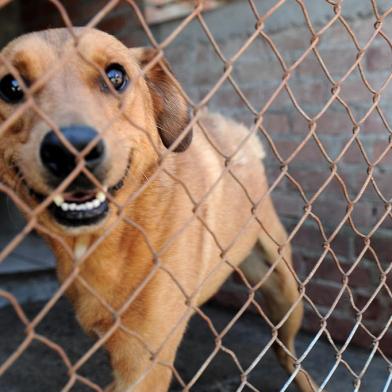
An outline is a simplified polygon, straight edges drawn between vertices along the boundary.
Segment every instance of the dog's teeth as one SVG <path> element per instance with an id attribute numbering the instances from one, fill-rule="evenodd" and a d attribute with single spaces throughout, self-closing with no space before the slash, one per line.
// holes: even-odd
<path id="1" fill-rule="evenodd" d="M 85 211 L 89 209 L 87 204 L 89 203 L 84 203 L 79 206 L 80 210 L 81 210 Z"/>
<path id="2" fill-rule="evenodd" d="M 105 193 L 103 192 L 99 192 L 96 197 L 96 199 L 100 202 L 104 202 L 106 199 Z"/>
<path id="3" fill-rule="evenodd" d="M 106 200 L 106 196 L 103 192 L 99 192 L 94 200 L 80 204 L 74 203 L 69 203 L 65 202 L 61 196 L 56 196 L 54 199 L 55 204 L 59 207 L 64 211 L 86 211 L 91 210 L 97 208 Z"/>
<path id="4" fill-rule="evenodd" d="M 56 206 L 61 207 L 64 202 L 64 200 L 62 196 L 60 195 L 56 195 L 53 199 L 53 201 Z"/>

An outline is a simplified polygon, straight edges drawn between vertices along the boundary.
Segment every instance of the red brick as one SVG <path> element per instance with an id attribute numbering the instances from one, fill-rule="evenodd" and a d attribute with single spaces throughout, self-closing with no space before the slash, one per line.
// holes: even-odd
<path id="1" fill-rule="evenodd" d="M 296 68 L 294 72 L 294 75 L 302 80 L 306 80 L 311 78 L 315 78 L 319 79 L 321 78 L 325 78 L 325 74 L 320 63 L 314 54 L 310 53 Z"/>
<path id="2" fill-rule="evenodd" d="M 355 62 L 357 53 L 358 53 L 353 44 L 348 46 L 344 48 L 336 48 L 332 47 L 327 49 L 321 49 L 320 54 L 323 60 L 326 67 L 331 74 L 334 79 L 337 80 L 341 78 L 349 69 Z"/>
<path id="3" fill-rule="evenodd" d="M 251 129 L 254 124 L 255 119 L 254 115 L 249 112 L 249 111 L 242 110 L 240 111 L 233 111 L 231 115 L 230 113 L 230 118 L 242 124 L 249 129 Z M 265 141 L 263 138 L 262 142 L 265 146 Z M 260 136 L 260 131 L 259 134 Z"/>
<path id="4" fill-rule="evenodd" d="M 365 156 L 355 141 L 350 144 L 350 145 L 344 154 L 342 158 L 342 162 L 350 164 L 358 164 L 367 165 L 365 155 L 370 161 L 372 161 L 373 141 L 365 141 L 364 146 Z"/>
<path id="5" fill-rule="evenodd" d="M 317 281 L 320 279 L 331 282 L 336 283 L 341 283 L 343 278 L 342 274 L 337 267 L 334 261 L 330 257 L 326 256 L 321 263 L 317 268 L 317 269 L 312 277 L 312 281 Z M 315 267 L 318 261 L 318 257 L 312 257 L 308 256 L 304 258 L 306 261 L 305 263 L 307 271 L 306 270 L 307 277 Z"/>
<path id="6" fill-rule="evenodd" d="M 302 327 L 305 331 L 312 332 L 316 332 L 320 330 L 321 325 L 321 321 L 319 317 L 309 305 L 305 305 L 305 310 L 304 317 L 302 325 Z"/>
<path id="7" fill-rule="evenodd" d="M 318 280 L 327 281 L 334 283 L 342 283 L 344 278 L 344 273 L 348 271 L 353 265 L 340 261 L 340 268 L 344 271 L 342 273 L 331 256 L 326 256 L 316 271 L 312 278 L 313 282 Z M 350 288 L 366 288 L 372 286 L 370 270 L 365 266 L 363 262 L 360 262 L 358 266 L 352 271 L 348 277 L 348 284 Z M 318 260 L 318 257 L 305 256 L 303 264 L 306 268 L 306 273 L 308 276 Z"/>
<path id="8" fill-rule="evenodd" d="M 266 165 L 266 169 L 268 178 L 268 183 L 270 184 L 274 183 L 277 178 L 281 175 L 281 168 L 278 161 L 272 154 L 272 152 L 268 151 L 267 156 L 269 157 Z M 277 191 L 281 191 L 286 189 L 287 187 L 287 180 L 283 177 L 277 186 Z"/>
<path id="9" fill-rule="evenodd" d="M 301 115 L 295 112 L 291 115 L 292 119 L 292 132 L 295 134 L 303 135 L 304 136 L 308 134 L 310 130 L 309 127 L 309 121 L 306 119 Z"/>
<path id="10" fill-rule="evenodd" d="M 327 110 L 317 121 L 317 127 L 316 129 L 317 135 L 336 135 L 343 136 L 341 135 L 351 136 L 352 134 L 353 124 L 348 115 L 345 111 L 337 111 Z"/>
<path id="11" fill-rule="evenodd" d="M 244 44 L 246 41 L 246 37 L 245 37 L 241 35 L 239 36 L 233 36 L 228 39 L 220 40 L 218 40 L 218 44 L 221 50 L 226 58 L 230 58 L 236 54 Z"/>
<path id="12" fill-rule="evenodd" d="M 321 264 L 312 278 L 315 282 L 319 279 L 336 283 L 342 283 L 344 278 L 344 273 L 348 271 L 351 267 L 351 265 L 340 261 L 340 266 L 344 272 L 341 272 L 332 258 L 326 257 Z M 348 284 L 350 288 L 368 288 L 371 284 L 371 279 L 370 272 L 368 268 L 359 264 L 348 276 Z M 314 264 L 316 261 L 314 259 Z M 311 271 L 309 269 L 308 273 Z"/>
<path id="13" fill-rule="evenodd" d="M 334 175 L 329 181 L 325 188 L 324 189 L 321 197 L 319 202 L 322 203 L 329 199 L 333 196 L 334 201 L 342 201 L 346 202 L 346 198 L 345 198 L 341 183 L 340 182 Z"/>
<path id="14" fill-rule="evenodd" d="M 307 253 L 310 251 L 317 254 L 323 252 L 323 239 L 318 228 L 306 224 L 302 225 L 296 233 L 292 241 L 292 245 L 303 251 L 303 253 Z"/>
<path id="15" fill-rule="evenodd" d="M 223 64 L 218 61 L 210 61 L 192 69 L 192 82 L 196 85 L 202 85 L 200 86 L 207 85 L 212 88 L 218 81 L 224 72 Z"/>
<path id="16" fill-rule="evenodd" d="M 391 356 L 392 354 L 392 332 L 387 332 L 380 341 L 380 347 L 384 353 L 385 354 Z"/>
<path id="17" fill-rule="evenodd" d="M 388 315 L 386 315 L 386 310 L 382 305 L 379 296 L 376 296 L 372 301 L 367 307 L 363 314 L 364 320 L 380 321 L 380 322 L 384 321 L 385 323 L 388 319 Z M 354 303 L 361 312 L 367 304 L 372 295 L 366 296 L 362 294 L 356 294 L 354 297 Z M 356 312 L 352 309 L 354 316 Z"/>
<path id="18" fill-rule="evenodd" d="M 365 288 L 370 286 L 371 282 L 371 274 L 369 269 L 364 265 L 363 261 L 362 260 L 351 273 L 350 272 L 348 283 L 351 289 L 352 288 Z"/>
<path id="19" fill-rule="evenodd" d="M 294 249 L 293 254 L 293 261 L 294 269 L 296 273 L 300 280 L 302 280 L 306 278 L 306 265 L 303 257 L 299 251 L 295 251 Z"/>
<path id="20" fill-rule="evenodd" d="M 180 67 L 180 69 L 187 69 L 188 71 L 187 62 L 189 62 L 190 50 L 189 46 L 188 46 L 184 44 L 174 44 L 166 48 L 164 52 L 166 57 L 170 63 L 172 68 L 173 67 Z"/>
<path id="21" fill-rule="evenodd" d="M 271 82 L 272 81 L 281 82 L 284 73 L 280 65 L 277 60 L 269 59 L 265 57 L 256 58 L 252 61 L 241 61 L 241 57 L 234 65 L 233 76 L 238 83 L 259 83 L 263 81 Z"/>
<path id="22" fill-rule="evenodd" d="M 210 101 L 209 105 L 214 108 L 220 110 L 221 108 L 237 110 L 242 108 L 245 109 L 245 104 L 241 97 L 237 93 L 234 89 L 227 86 L 225 86 L 218 90 L 213 96 Z"/>
<path id="23" fill-rule="evenodd" d="M 304 209 L 303 211 L 304 204 L 303 200 L 297 195 L 288 195 L 287 193 L 277 192 L 273 192 L 272 196 L 276 210 L 279 216 L 290 217 L 298 218 L 303 215 Z"/>
<path id="24" fill-rule="evenodd" d="M 339 169 L 338 171 L 340 178 L 344 183 L 350 197 L 354 198 L 362 188 L 368 176 L 366 169 L 363 167 L 355 168 L 344 166 L 339 165 Z"/>
<path id="25" fill-rule="evenodd" d="M 364 228 L 368 229 L 376 224 L 379 220 L 378 211 L 374 206 L 374 203 L 365 201 L 360 201 L 354 205 L 354 209 L 351 213 L 351 217 L 354 224 L 356 226 L 359 228 Z M 365 197 L 363 199 L 367 200 Z"/>
<path id="26" fill-rule="evenodd" d="M 334 314 L 332 314 L 327 321 L 327 329 L 330 334 L 339 342 L 345 342 L 353 328 L 356 322 L 352 319 L 345 319 Z"/>
<path id="27" fill-rule="evenodd" d="M 317 200 L 313 205 L 312 212 L 319 218 L 325 229 L 329 232 L 333 231 L 345 218 L 347 206 L 346 201 L 334 200 L 330 199 L 322 201 L 323 200 Z"/>
<path id="28" fill-rule="evenodd" d="M 329 177 L 330 173 L 328 169 L 315 169 L 313 164 L 310 168 L 294 167 L 296 166 L 290 167 L 289 165 L 289 172 L 295 181 L 299 183 L 299 184 L 308 195 L 313 194 L 320 189 L 321 186 L 326 182 Z M 297 191 L 297 186 L 291 184 L 291 187 Z"/>
<path id="29" fill-rule="evenodd" d="M 353 246 L 355 234 L 346 223 L 340 230 L 331 242 L 330 244 L 333 251 L 337 257 L 342 256 L 346 258 L 350 258 L 353 253 Z"/>
<path id="30" fill-rule="evenodd" d="M 392 237 L 392 233 L 382 233 L 376 232 L 370 239 L 370 245 L 377 255 L 381 263 L 388 266 L 391 261 L 391 251 Z M 355 251 L 358 256 L 365 246 L 363 238 L 357 237 L 355 241 Z M 369 250 L 368 250 L 365 256 L 367 258 L 371 261 L 373 260 L 373 257 Z"/>
<path id="31" fill-rule="evenodd" d="M 280 52 L 285 55 L 288 53 L 298 52 L 301 53 L 309 47 L 309 43 L 311 39 L 311 34 L 308 28 L 304 27 L 297 27 L 294 32 L 292 28 L 286 31 L 282 31 L 279 35 L 279 42 L 277 42 L 278 48 Z M 296 56 L 299 57 L 299 55 Z"/>
<path id="32" fill-rule="evenodd" d="M 377 160 L 383 155 L 383 158 L 379 161 L 378 165 L 387 166 L 391 166 L 392 164 L 392 144 L 389 143 L 388 140 L 384 140 L 386 141 L 377 141 L 374 143 L 373 152 L 373 159 L 370 161 L 373 163 Z"/>
<path id="33" fill-rule="evenodd" d="M 348 105 L 357 104 L 366 105 L 364 106 L 369 107 L 373 102 L 373 96 L 362 80 L 357 73 L 353 72 L 349 78 L 344 81 L 341 86 L 340 96 Z"/>
<path id="34" fill-rule="evenodd" d="M 334 313 L 327 319 L 327 329 L 337 343 L 344 343 L 349 336 L 355 325 L 355 321 L 354 318 L 349 318 L 340 314 Z M 305 315 L 303 323 L 303 329 L 310 332 L 319 332 L 321 323 L 320 319 L 310 307 L 306 306 L 305 309 Z M 372 344 L 372 340 L 368 333 L 364 331 L 360 326 L 356 331 L 350 343 L 352 345 L 368 348 L 370 348 Z M 391 352 L 391 347 L 389 347 L 389 352 Z"/>
<path id="35" fill-rule="evenodd" d="M 345 343 L 355 326 L 355 318 L 336 313 L 332 313 L 330 317 L 327 320 L 327 329 L 337 343 Z M 303 328 L 310 332 L 315 332 L 319 331 L 321 322 L 319 318 L 312 309 L 307 306 L 305 308 L 305 315 L 303 323 Z M 350 343 L 352 345 L 368 348 L 372 347 L 372 339 L 367 332 L 366 332 L 360 327 L 358 327 Z M 387 347 L 387 341 L 391 341 L 389 335 L 382 347 Z M 388 347 L 386 352 L 391 353 L 392 347 Z"/>
<path id="36" fill-rule="evenodd" d="M 287 114 L 284 113 L 280 114 L 266 113 L 264 117 L 264 121 L 263 122 L 264 126 L 271 135 L 284 133 L 282 134 L 287 134 L 290 132 L 290 128 L 289 121 Z"/>
<path id="37" fill-rule="evenodd" d="M 392 98 L 392 86 L 389 82 L 387 85 L 383 87 L 383 90 L 381 94 L 381 107 L 386 109 L 384 105 L 388 105 Z M 379 73 L 374 73 L 373 75 L 369 75 L 369 81 L 373 86 L 376 90 L 379 90 L 384 83 L 386 76 L 382 77 Z M 387 121 L 389 124 L 390 120 L 387 114 Z M 386 128 L 385 132 L 388 134 L 389 132 Z M 384 110 L 384 115 L 386 114 Z"/>
<path id="38" fill-rule="evenodd" d="M 349 319 L 337 316 L 338 315 L 334 314 L 327 320 L 327 329 L 336 340 L 342 343 L 346 341 L 350 335 L 352 331 L 355 326 L 355 319 L 353 318 Z M 367 348 L 370 348 L 372 345 L 372 340 L 368 333 L 367 333 L 360 327 L 358 327 L 350 343 L 351 344 Z"/>
<path id="39" fill-rule="evenodd" d="M 382 170 L 383 171 L 376 172 L 373 176 L 373 178 L 375 182 L 376 183 L 380 193 L 382 194 L 385 199 L 390 200 L 392 197 L 392 184 L 390 176 L 390 172 Z"/>
<path id="40" fill-rule="evenodd" d="M 307 83 L 303 83 L 305 82 L 300 80 L 298 81 L 291 81 L 290 86 L 298 104 L 301 106 L 308 105 L 319 105 L 316 107 L 323 106 L 327 103 L 328 98 L 330 94 L 330 85 L 325 81 L 315 81 Z M 314 111 L 316 114 L 319 111 Z"/>
<path id="41" fill-rule="evenodd" d="M 360 133 L 361 135 L 366 134 L 380 134 L 389 135 L 388 129 L 387 128 L 383 122 L 382 119 L 378 113 L 374 110 L 366 119 L 362 124 L 361 127 Z"/>
<path id="42" fill-rule="evenodd" d="M 347 31 L 341 23 L 333 23 L 322 35 L 318 46 L 322 49 L 329 50 L 334 48 L 354 50 L 354 46 L 352 40 Z M 355 31 L 357 38 L 363 39 L 365 36 L 367 40 L 362 43 L 363 46 L 366 43 L 374 31 L 374 26 L 370 23 L 365 23 L 363 19 L 359 19 L 358 21 L 353 21 L 353 23 L 350 23 L 350 27 Z"/>
<path id="43" fill-rule="evenodd" d="M 306 286 L 306 294 L 312 301 L 316 305 L 325 307 L 329 309 L 333 304 L 336 299 L 340 293 L 341 287 L 334 286 L 324 283 L 316 281 L 311 280 Z M 340 299 L 335 309 L 343 310 L 348 309 L 349 303 L 348 297 L 346 293 L 344 293 Z"/>
<path id="44" fill-rule="evenodd" d="M 242 88 L 244 94 L 252 104 L 256 110 L 260 110 L 275 93 L 279 85 L 278 82 L 265 84 L 261 83 L 259 84 L 255 83 L 251 86 L 246 86 Z M 281 112 L 288 111 L 292 106 L 289 96 L 285 90 L 281 90 L 275 98 L 271 104 L 270 109 Z"/>
<path id="45" fill-rule="evenodd" d="M 220 305 L 225 307 L 238 309 L 241 308 L 248 298 L 248 293 L 242 288 L 233 289 L 233 286 L 228 288 L 222 288 L 212 299 Z"/>
<path id="46" fill-rule="evenodd" d="M 365 62 L 367 67 L 369 71 L 373 72 L 382 71 L 388 71 L 391 69 L 392 61 L 391 50 L 389 46 L 385 42 L 382 38 L 377 41 L 377 38 L 374 42 L 377 46 L 373 45 L 366 51 L 365 56 Z"/>
<path id="47" fill-rule="evenodd" d="M 392 290 L 392 271 L 390 271 L 386 276 L 386 283 L 390 290 Z M 389 302 L 390 312 L 392 315 L 392 300 L 390 297 Z"/>
<path id="48" fill-rule="evenodd" d="M 188 70 L 192 75 L 192 81 L 195 86 L 199 86 L 208 85 L 212 87 L 219 79 L 224 72 L 224 64 L 216 54 L 213 50 L 209 44 L 199 43 L 194 50 L 195 52 L 195 61 L 198 66 L 193 66 L 196 64 L 189 64 Z"/>
<path id="49" fill-rule="evenodd" d="M 294 164 L 307 163 L 322 163 L 326 161 L 321 152 L 319 148 L 313 139 L 309 139 L 296 154 L 290 163 Z M 284 160 L 288 159 L 291 155 L 298 147 L 303 141 L 280 140 L 275 142 L 276 147 L 278 151 Z"/>

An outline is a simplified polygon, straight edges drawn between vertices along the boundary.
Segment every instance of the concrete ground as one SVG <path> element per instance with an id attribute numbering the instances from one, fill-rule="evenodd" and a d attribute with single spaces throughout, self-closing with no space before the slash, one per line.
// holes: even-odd
<path id="1" fill-rule="evenodd" d="M 68 379 L 65 366 L 57 354 L 38 342 L 33 342 L 20 358 L 0 379 L 0 392 L 50 392 L 61 391 Z M 66 300 L 61 300 L 52 310 L 40 325 L 36 332 L 48 337 L 63 347 L 73 363 L 85 353 L 94 341 L 83 334 L 75 320 L 70 306 Z M 256 315 L 246 313 L 235 325 L 224 339 L 222 344 L 235 352 L 243 368 L 247 368 L 261 352 L 265 344 L 269 339 L 269 331 Z M 176 368 L 183 379 L 188 383 L 215 347 L 212 335 L 205 321 L 196 315 L 192 320 L 176 361 Z M 240 383 L 240 373 L 231 356 L 221 351 L 213 360 L 191 390 L 197 392 L 227 392 L 236 391 Z M 248 378 L 256 390 L 270 392 L 281 390 L 288 377 L 280 368 L 270 349 L 255 367 Z M 23 327 L 11 307 L 0 308 L 0 366 L 24 338 Z M 314 347 L 305 363 L 307 368 L 317 381 L 321 383 L 335 363 L 334 351 L 323 337 Z M 363 377 L 359 391 L 375 392 L 380 391 L 387 392 L 389 374 L 386 362 L 380 356 L 375 356 Z M 81 373 L 103 387 L 110 382 L 110 371 L 107 355 L 102 351 L 98 351 L 83 367 Z M 344 365 L 340 363 L 327 385 L 328 391 L 345 392 L 354 391 L 353 377 Z M 218 331 L 222 330 L 234 315 L 233 311 L 219 308 L 213 305 L 207 305 L 203 309 L 213 322 Z M 364 367 L 370 352 L 362 349 L 351 348 L 342 355 L 344 360 L 358 373 Z M 297 340 L 297 349 L 302 354 L 314 336 L 300 334 Z M 32 318 L 45 303 L 39 302 L 23 306 L 26 312 Z M 78 384 L 71 391 L 91 391 L 88 387 Z M 172 385 L 171 392 L 182 390 L 178 385 Z M 286 391 L 295 391 L 295 387 L 291 386 Z M 242 391 L 252 391 L 247 386 Z"/>

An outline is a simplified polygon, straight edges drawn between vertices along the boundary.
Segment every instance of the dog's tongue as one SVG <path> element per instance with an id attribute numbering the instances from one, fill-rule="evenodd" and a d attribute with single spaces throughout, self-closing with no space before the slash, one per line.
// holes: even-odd
<path id="1" fill-rule="evenodd" d="M 89 201 L 94 199 L 96 195 L 96 191 L 85 191 L 85 192 L 65 193 L 63 195 L 64 201 L 69 203 L 70 202 L 74 202 L 81 203 Z"/>

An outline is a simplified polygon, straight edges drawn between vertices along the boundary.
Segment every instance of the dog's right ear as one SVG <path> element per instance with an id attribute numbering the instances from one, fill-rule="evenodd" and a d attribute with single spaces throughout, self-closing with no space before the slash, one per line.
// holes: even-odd
<path id="1" fill-rule="evenodd" d="M 186 101 L 180 91 L 177 85 L 173 82 L 174 76 L 170 71 L 170 77 L 166 70 L 170 70 L 170 67 L 164 60 L 160 59 L 150 70 L 146 72 L 145 77 L 152 99 L 154 112 L 155 121 L 163 144 L 168 148 L 174 143 L 188 124 L 190 119 L 189 114 L 189 109 Z M 142 69 L 146 66 L 153 60 L 156 55 L 156 51 L 151 48 L 135 48 L 130 51 L 137 59 Z M 173 151 L 178 152 L 185 151 L 189 146 L 192 140 L 192 131 L 190 129 Z"/>

